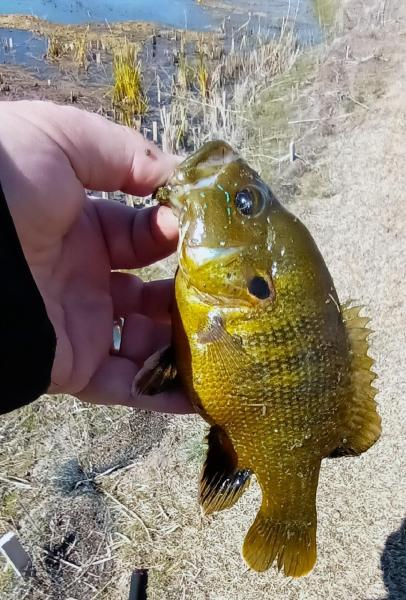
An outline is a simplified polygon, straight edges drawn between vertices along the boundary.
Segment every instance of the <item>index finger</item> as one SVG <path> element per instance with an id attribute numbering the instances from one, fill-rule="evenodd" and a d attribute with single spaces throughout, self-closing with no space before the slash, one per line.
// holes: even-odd
<path id="1" fill-rule="evenodd" d="M 150 208 L 138 209 L 129 207 L 117 202 L 98 200 L 91 200 L 92 204 L 96 209 L 110 259 L 111 269 L 129 269 L 145 266 L 172 254 L 176 248 L 178 237 L 178 222 L 168 207 L 162 206 Z"/>

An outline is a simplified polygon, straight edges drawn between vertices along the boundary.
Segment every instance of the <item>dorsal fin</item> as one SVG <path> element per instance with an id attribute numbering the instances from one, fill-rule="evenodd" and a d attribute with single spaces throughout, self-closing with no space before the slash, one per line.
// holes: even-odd
<path id="1" fill-rule="evenodd" d="M 367 326 L 370 320 L 360 315 L 362 307 L 358 306 L 351 306 L 351 302 L 342 306 L 343 318 L 345 323 L 351 355 L 351 380 L 352 396 L 349 401 L 345 419 L 345 430 L 342 443 L 331 455 L 330 457 L 359 455 L 367 450 L 378 440 L 381 430 L 381 419 L 378 413 L 375 398 L 377 391 L 373 385 L 376 375 L 372 369 L 374 361 L 368 354 L 369 345 L 368 340 L 371 331 Z"/>

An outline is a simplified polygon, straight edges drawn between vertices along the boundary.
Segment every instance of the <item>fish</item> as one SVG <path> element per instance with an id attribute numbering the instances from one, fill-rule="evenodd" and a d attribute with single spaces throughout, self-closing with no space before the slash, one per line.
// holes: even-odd
<path id="1" fill-rule="evenodd" d="M 368 354 L 369 320 L 361 315 L 361 307 L 348 303 L 341 305 L 332 278 L 312 236 L 299 219 L 282 206 L 266 183 L 225 141 L 212 141 L 207 143 L 178 166 L 169 181 L 155 193 L 158 201 L 171 207 L 180 220 L 179 264 L 175 279 L 175 303 L 172 320 L 172 345 L 161 351 L 141 374 L 136 385 L 139 392 L 154 394 L 177 381 L 181 383 L 195 409 L 210 425 L 207 454 L 200 477 L 199 500 L 204 513 L 209 514 L 232 507 L 244 493 L 254 474 L 262 492 L 261 506 L 244 540 L 242 554 L 249 567 L 261 573 L 274 564 L 287 576 L 298 577 L 308 574 L 316 563 L 316 497 L 321 461 L 326 458 L 360 455 L 371 447 L 380 437 L 381 423 L 375 399 L 373 361 Z"/>

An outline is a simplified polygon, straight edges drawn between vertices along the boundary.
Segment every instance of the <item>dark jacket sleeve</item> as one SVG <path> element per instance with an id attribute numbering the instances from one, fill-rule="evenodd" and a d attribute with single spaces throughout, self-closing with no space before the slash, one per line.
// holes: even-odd
<path id="1" fill-rule="evenodd" d="M 0 183 L 0 413 L 4 413 L 29 403 L 46 391 L 49 386 L 56 345 L 55 331 L 48 317 L 44 303 L 27 263 L 10 213 Z"/>

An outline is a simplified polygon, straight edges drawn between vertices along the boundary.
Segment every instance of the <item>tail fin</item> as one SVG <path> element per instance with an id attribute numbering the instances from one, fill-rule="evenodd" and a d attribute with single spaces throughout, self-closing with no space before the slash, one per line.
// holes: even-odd
<path id="1" fill-rule="evenodd" d="M 298 577 L 308 574 L 312 569 L 316 561 L 317 552 L 316 547 L 316 517 L 310 522 L 288 521 L 284 522 L 272 519 L 272 517 L 266 516 L 260 510 L 244 541 L 243 550 L 243 556 L 248 565 L 253 569 L 260 572 L 268 569 L 276 559 L 278 570 L 283 569 L 286 576 Z"/>

